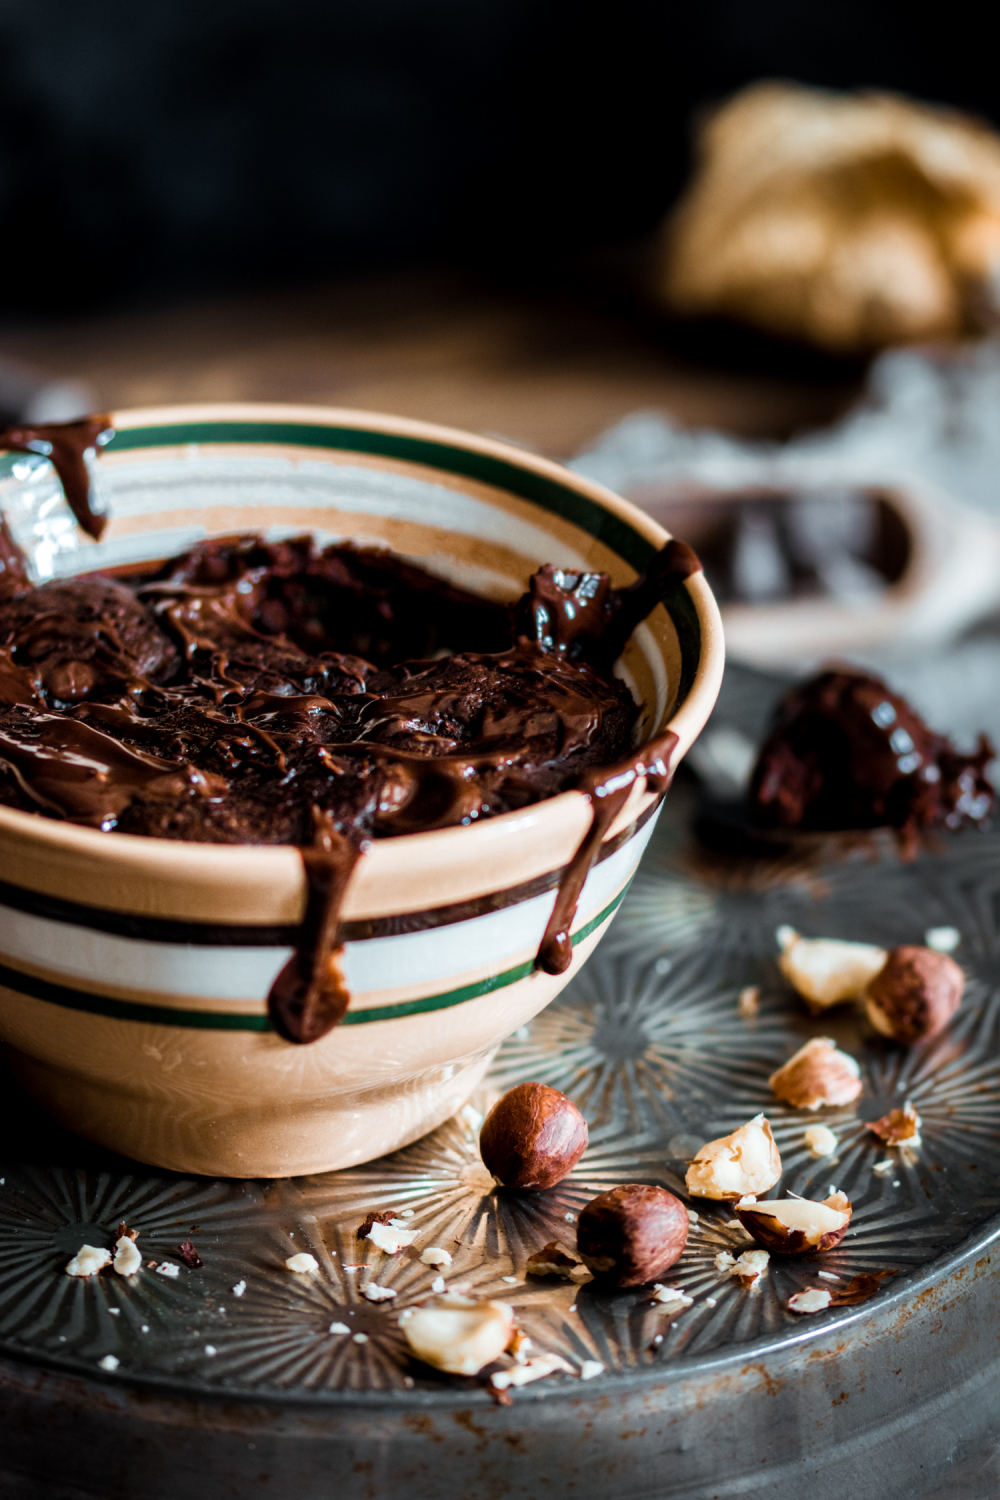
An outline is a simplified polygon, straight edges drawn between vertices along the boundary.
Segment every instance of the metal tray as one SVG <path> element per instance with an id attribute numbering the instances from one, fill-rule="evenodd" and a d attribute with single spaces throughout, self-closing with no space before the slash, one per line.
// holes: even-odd
<path id="1" fill-rule="evenodd" d="M 550 1495 L 680 1497 L 899 1497 L 994 1494 L 991 1382 L 997 1374 L 996 1246 L 1000 1220 L 1000 833 L 951 835 L 907 865 L 877 839 L 829 857 L 813 846 L 769 860 L 706 859 L 689 838 L 698 790 L 688 779 L 675 785 L 651 847 L 612 931 L 571 988 L 501 1049 L 484 1089 L 460 1115 L 415 1145 L 364 1168 L 283 1182 L 208 1181 L 151 1170 L 99 1151 L 56 1128 L 7 1083 L 4 1090 L 0 1214 L 0 1467 L 4 1495 L 52 1500 L 267 1495 L 307 1500 L 399 1493 L 409 1500 Z M 725 1206 L 698 1202 L 687 1251 L 671 1276 L 695 1301 L 673 1316 L 645 1290 L 617 1294 L 523 1275 L 529 1253 L 553 1238 L 573 1242 L 573 1218 L 593 1194 L 624 1181 L 656 1181 L 682 1194 L 685 1158 L 761 1109 L 768 1111 L 784 1162 L 783 1190 L 821 1197 L 835 1184 L 854 1200 L 852 1232 L 823 1260 L 777 1258 L 753 1291 L 715 1267 L 716 1254 L 748 1245 Z M 955 925 L 969 982 L 964 1005 L 947 1033 L 927 1046 L 904 1050 L 878 1037 L 847 1007 L 814 1023 L 777 974 L 774 929 L 784 921 L 807 933 L 894 943 L 920 940 L 930 926 Z M 428 1292 L 437 1272 L 419 1262 L 419 1250 L 435 1243 L 453 1254 L 446 1281 L 511 1302 L 536 1349 L 604 1366 L 592 1380 L 564 1374 L 521 1389 L 504 1409 L 476 1382 L 440 1377 L 408 1359 L 395 1315 Z M 589 1118 L 592 1144 L 581 1165 L 556 1189 L 535 1195 L 494 1191 L 477 1153 L 480 1113 L 509 1084 L 531 1077 L 564 1089 Z M 808 1115 L 774 1103 L 766 1078 L 808 1035 L 829 1034 L 861 1061 L 866 1089 L 857 1106 Z M 67 1278 L 62 1268 L 83 1242 L 110 1246 L 119 1219 L 139 1230 L 144 1259 L 179 1263 L 173 1280 L 147 1267 L 135 1280 Z M 846 1279 L 859 1271 L 895 1270 L 872 1303 L 801 1319 L 786 1311 L 789 1294 L 816 1281 L 819 1267 Z M 410 1209 L 421 1235 L 412 1250 L 387 1259 L 355 1234 L 367 1211 Z M 920 1152 L 890 1152 L 864 1125 L 910 1097 L 924 1120 Z M 840 1138 L 835 1160 L 812 1160 L 802 1132 L 820 1117 Z M 321 1262 L 317 1276 L 293 1276 L 283 1261 L 307 1249 Z M 760 1014 L 744 1020 L 736 997 L 746 985 L 760 985 Z M 396 1301 L 374 1305 L 361 1294 L 369 1280 L 394 1289 Z M 175 1251 L 190 1236 L 205 1264 L 188 1270 Z M 964 1472 L 985 1475 L 993 1488 L 951 1487 Z"/>

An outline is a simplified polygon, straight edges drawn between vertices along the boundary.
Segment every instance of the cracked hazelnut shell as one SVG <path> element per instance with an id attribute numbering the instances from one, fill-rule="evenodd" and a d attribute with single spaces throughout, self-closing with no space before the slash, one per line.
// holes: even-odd
<path id="1" fill-rule="evenodd" d="M 840 1106 L 853 1102 L 863 1092 L 859 1065 L 854 1058 L 838 1049 L 831 1038 L 813 1038 L 802 1047 L 779 1069 L 767 1081 L 777 1097 L 794 1108 L 814 1110 L 819 1108 Z"/>
<path id="2" fill-rule="evenodd" d="M 620 1186 L 596 1197 L 580 1212 L 577 1234 L 577 1249 L 584 1263 L 600 1281 L 622 1288 L 642 1285 L 656 1280 L 675 1264 L 685 1248 L 689 1227 L 688 1212 L 680 1200 L 661 1187 L 634 1184 Z"/>
<path id="3" fill-rule="evenodd" d="M 838 1193 L 821 1202 L 798 1198 L 760 1201 L 752 1205 L 736 1207 L 734 1211 L 741 1224 L 754 1239 L 770 1252 L 789 1255 L 824 1252 L 835 1248 L 845 1236 L 851 1220 L 852 1206 L 844 1193 Z"/>
<path id="4" fill-rule="evenodd" d="M 508 1091 L 488 1113 L 481 1129 L 479 1145 L 484 1165 L 499 1183 L 512 1188 L 538 1190 L 552 1187 L 564 1178 L 581 1159 L 588 1145 L 588 1127 L 582 1115 L 566 1096 L 552 1087 L 536 1082 L 525 1082 Z"/>
<path id="5" fill-rule="evenodd" d="M 871 1024 L 884 1035 L 903 1043 L 910 1044 L 929 1039 L 942 1031 L 960 1005 L 966 979 L 961 968 L 949 955 L 928 947 L 905 945 L 891 950 L 884 966 L 868 986 L 865 997 L 865 1008 Z"/>

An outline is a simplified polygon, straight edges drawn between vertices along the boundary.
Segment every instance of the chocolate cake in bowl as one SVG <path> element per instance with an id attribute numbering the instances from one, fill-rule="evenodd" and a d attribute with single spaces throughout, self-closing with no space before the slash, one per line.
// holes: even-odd
<path id="1" fill-rule="evenodd" d="M 45 582 L 5 555 L 0 728 L 0 1033 L 14 1074 L 64 1124 L 127 1155 L 174 1169 L 235 1176 L 282 1176 L 340 1167 L 377 1157 L 425 1133 L 465 1101 L 499 1042 L 551 1000 L 600 939 L 629 883 L 676 765 L 708 718 L 722 673 L 719 615 L 693 553 L 625 502 L 554 464 L 494 442 L 402 420 L 313 408 L 239 406 L 118 413 L 103 427 L 99 479 L 105 514 L 59 553 Z M 13 518 L 23 513 L 23 478 L 9 459 L 0 497 Z"/>

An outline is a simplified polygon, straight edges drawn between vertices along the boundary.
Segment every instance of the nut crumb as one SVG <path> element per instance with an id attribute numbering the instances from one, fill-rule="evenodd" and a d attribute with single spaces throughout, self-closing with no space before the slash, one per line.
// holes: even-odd
<path id="1" fill-rule="evenodd" d="M 706 1297 L 704 1305 L 708 1307 L 713 1308 L 717 1305 L 717 1299 L 713 1297 Z"/>
<path id="2" fill-rule="evenodd" d="M 247 1288 L 247 1284 L 245 1280 L 242 1279 L 231 1288 L 232 1294 L 238 1298 L 243 1296 Z"/>
<path id="3" fill-rule="evenodd" d="M 110 1316 L 120 1316 L 120 1308 L 114 1307 L 109 1307 L 108 1312 Z"/>
<path id="4" fill-rule="evenodd" d="M 334 1322 L 330 1324 L 328 1331 L 330 1335 L 346 1335 L 350 1333 L 350 1327 L 342 1322 Z"/>
<path id="5" fill-rule="evenodd" d="M 665 1304 L 672 1313 L 693 1305 L 694 1299 L 679 1288 L 655 1284 L 652 1301 L 656 1303 Z"/>
<path id="6" fill-rule="evenodd" d="M 118 1358 L 112 1354 L 108 1354 L 98 1361 L 98 1367 L 108 1372 L 114 1372 L 119 1368 L 120 1362 Z"/>
<path id="7" fill-rule="evenodd" d="M 379 1302 L 393 1300 L 398 1294 L 394 1289 L 374 1283 L 368 1283 L 362 1290 L 362 1295 L 371 1302 Z"/>
<path id="8" fill-rule="evenodd" d="M 838 1274 L 821 1270 L 815 1273 L 821 1278 L 840 1282 L 842 1279 Z"/>
<path id="9" fill-rule="evenodd" d="M 156 1265 L 156 1272 L 161 1275 L 169 1279 L 176 1279 L 179 1275 L 180 1268 L 176 1264 L 166 1261 Z"/>
<path id="10" fill-rule="evenodd" d="M 839 1141 L 835 1133 L 825 1125 L 809 1126 L 804 1133 L 803 1140 L 811 1155 L 817 1159 L 833 1156 L 838 1147 Z"/>
<path id="11" fill-rule="evenodd" d="M 496 1372 L 491 1375 L 490 1380 L 495 1389 L 502 1391 L 512 1386 L 517 1387 L 527 1384 L 556 1373 L 573 1373 L 572 1368 L 565 1359 L 555 1353 L 539 1356 L 513 1368 Z"/>
<path id="12" fill-rule="evenodd" d="M 508 1284 L 517 1284 L 518 1280 L 517 1276 L 505 1276 L 501 1277 L 502 1281 Z"/>
<path id="13" fill-rule="evenodd" d="M 878 1175 L 884 1175 L 895 1168 L 896 1163 L 892 1159 L 888 1159 L 875 1163 L 871 1170 Z"/>
<path id="14" fill-rule="evenodd" d="M 450 1266 L 453 1262 L 453 1256 L 446 1250 L 437 1246 L 429 1246 L 421 1253 L 420 1259 L 423 1264 L 434 1267 L 443 1267 Z"/>
<path id="15" fill-rule="evenodd" d="M 112 1256 L 108 1250 L 84 1244 L 77 1253 L 68 1263 L 65 1268 L 66 1274 L 77 1277 L 88 1277 L 96 1274 L 111 1263 Z"/>
<path id="16" fill-rule="evenodd" d="M 409 1219 L 414 1217 L 415 1211 L 411 1209 L 405 1209 L 401 1211 L 400 1217 L 404 1219 Z"/>
<path id="17" fill-rule="evenodd" d="M 411 1244 L 417 1237 L 419 1231 L 393 1227 L 391 1223 L 375 1219 L 365 1237 L 379 1249 L 389 1255 L 394 1255 Z"/>
<path id="18" fill-rule="evenodd" d="M 142 1257 L 135 1243 L 135 1236 L 126 1232 L 117 1239 L 115 1249 L 113 1261 L 113 1268 L 116 1273 L 125 1277 L 135 1276 L 142 1269 Z"/>
<path id="19" fill-rule="evenodd" d="M 291 1272 L 299 1274 L 308 1274 L 318 1271 L 319 1263 L 313 1255 L 307 1252 L 299 1252 L 286 1259 L 285 1266 Z"/>
<path id="20" fill-rule="evenodd" d="M 756 1017 L 759 1013 L 760 1003 L 760 985 L 745 986 L 739 993 L 737 1005 L 738 1014 L 745 1019 Z"/>
<path id="21" fill-rule="evenodd" d="M 431 1288 L 432 1292 L 439 1294 L 443 1294 L 446 1290 L 446 1283 L 443 1277 L 438 1276 L 432 1281 Z"/>
<path id="22" fill-rule="evenodd" d="M 208 1344 L 204 1347 L 204 1352 L 207 1357 L 214 1357 L 218 1352 L 215 1346 Z"/>
<path id="23" fill-rule="evenodd" d="M 366 1344 L 369 1340 L 367 1335 L 363 1333 L 357 1333 L 353 1335 L 353 1342 L 357 1344 Z"/>
<path id="24" fill-rule="evenodd" d="M 924 934 L 924 942 L 927 947 L 946 954 L 952 953 L 959 945 L 961 941 L 961 932 L 953 926 L 939 926 L 927 929 Z"/>
<path id="25" fill-rule="evenodd" d="M 594 1378 L 604 1372 L 604 1367 L 603 1363 L 597 1360 L 584 1360 L 580 1366 L 579 1377 L 582 1380 L 589 1380 Z"/>
<path id="26" fill-rule="evenodd" d="M 813 1313 L 824 1310 L 830 1306 L 833 1299 L 830 1290 L 823 1288 L 809 1288 L 793 1295 L 787 1302 L 788 1309 L 794 1313 L 803 1314 Z"/>

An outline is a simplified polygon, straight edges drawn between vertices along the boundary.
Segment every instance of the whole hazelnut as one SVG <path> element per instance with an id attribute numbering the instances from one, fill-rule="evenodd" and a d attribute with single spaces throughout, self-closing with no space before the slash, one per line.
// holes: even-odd
<path id="1" fill-rule="evenodd" d="M 551 1187 L 563 1179 L 580 1160 L 588 1146 L 588 1128 L 584 1118 L 570 1100 L 558 1090 L 537 1082 L 525 1082 L 508 1091 L 488 1113 L 481 1129 L 479 1145 L 484 1165 L 497 1181 L 508 1187 L 537 1190 Z"/>
<path id="2" fill-rule="evenodd" d="M 913 1043 L 931 1038 L 942 1030 L 958 1008 L 964 991 L 965 977 L 961 968 L 949 955 L 931 948 L 914 945 L 904 945 L 891 950 L 884 966 L 868 986 L 865 998 L 866 1011 L 871 1024 L 882 1034 L 904 1043 Z"/>
<path id="3" fill-rule="evenodd" d="M 647 1185 L 624 1185 L 602 1194 L 586 1205 L 579 1217 L 577 1236 L 578 1253 L 597 1279 L 618 1287 L 638 1286 L 656 1280 L 678 1260 L 686 1245 L 689 1226 L 687 1211 L 681 1201 L 663 1188 Z"/>

